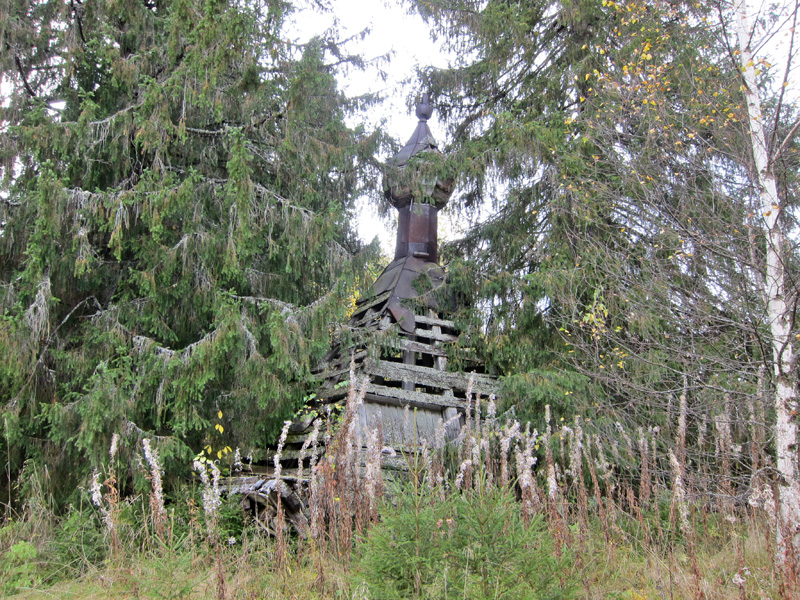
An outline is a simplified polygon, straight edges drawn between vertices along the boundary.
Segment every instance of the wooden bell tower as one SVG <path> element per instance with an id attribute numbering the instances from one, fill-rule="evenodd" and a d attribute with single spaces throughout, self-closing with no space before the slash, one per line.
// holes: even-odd
<path id="1" fill-rule="evenodd" d="M 438 148 L 427 123 L 433 111 L 425 94 L 416 109 L 418 123 L 410 139 L 400 152 L 387 162 L 384 178 L 384 196 L 398 211 L 398 228 L 394 259 L 377 278 L 369 295 L 359 300 L 353 314 L 317 370 L 321 384 L 305 416 L 298 417 L 291 425 L 280 459 L 283 479 L 293 491 L 284 500 L 301 497 L 302 481 L 294 481 L 298 463 L 308 459 L 302 448 L 311 433 L 314 418 L 334 412 L 330 409 L 345 402 L 352 360 L 357 380 L 368 378 L 364 399 L 358 408 L 356 439 L 366 440 L 368 431 L 380 428 L 383 448 L 382 469 L 403 470 L 407 464 L 402 455 L 415 451 L 424 442 L 430 448 L 443 441 L 436 439 L 435 430 L 445 422 L 445 441 L 457 437 L 467 409 L 467 392 L 471 390 L 473 407 L 478 398 L 486 399 L 496 392 L 496 379 L 484 374 L 480 361 L 465 359 L 469 372 L 448 370 L 448 347 L 457 343 L 458 333 L 455 324 L 444 316 L 436 299 L 446 295 L 446 274 L 438 261 L 437 216 L 450 198 L 455 181 L 444 172 L 444 157 Z M 267 504 L 268 486 L 272 492 L 281 487 L 262 485 L 263 491 L 243 489 L 246 502 Z"/>

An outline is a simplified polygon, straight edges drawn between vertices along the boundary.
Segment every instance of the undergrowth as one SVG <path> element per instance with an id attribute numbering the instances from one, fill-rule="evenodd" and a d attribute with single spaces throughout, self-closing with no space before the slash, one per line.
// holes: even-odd
<path id="1" fill-rule="evenodd" d="M 607 440 L 582 432 L 580 419 L 539 432 L 495 418 L 491 404 L 473 400 L 455 444 L 425 443 L 406 451 L 404 474 L 380 486 L 380 430 L 359 433 L 352 419 L 363 396 L 352 385 L 339 431 L 327 432 L 329 453 L 310 469 L 309 524 L 299 535 L 289 535 L 289 527 L 276 523 L 270 538 L 244 520 L 238 497 L 226 498 L 219 491 L 220 472 L 213 463 L 197 463 L 198 481 L 166 496 L 160 486 L 161 470 L 156 445 L 141 445 L 152 490 L 144 495 L 121 498 L 117 492 L 113 446 L 106 469 L 94 475 L 79 503 L 58 515 L 48 497 L 47 470 L 31 463 L 26 468 L 24 509 L 17 513 L 7 510 L 0 529 L 0 594 L 12 598 L 99 598 L 432 599 L 569 598 L 637 600 L 650 599 L 789 599 L 797 597 L 797 564 L 775 552 L 776 521 L 769 480 L 754 478 L 746 494 L 708 485 L 682 451 L 685 439 L 658 455 L 657 445 L 640 430 L 638 445 L 622 430 L 622 442 L 609 451 Z M 636 476 L 614 465 L 639 464 Z"/>

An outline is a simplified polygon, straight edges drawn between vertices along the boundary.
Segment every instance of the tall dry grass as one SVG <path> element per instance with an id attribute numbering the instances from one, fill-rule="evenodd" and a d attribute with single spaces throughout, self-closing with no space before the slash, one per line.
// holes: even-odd
<path id="1" fill-rule="evenodd" d="M 725 413 L 689 434 L 685 404 L 681 400 L 671 436 L 654 427 L 600 429 L 584 416 L 554 423 L 547 408 L 542 429 L 496 416 L 493 399 L 480 399 L 470 391 L 461 429 L 455 442 L 445 445 L 445 422 L 432 440 L 403 450 L 409 478 L 429 491 L 430 502 L 442 502 L 456 494 L 467 496 L 481 485 L 510 490 L 525 521 L 543 515 L 557 552 L 571 555 L 583 598 L 791 599 L 800 597 L 797 557 L 776 555 L 775 537 L 779 524 L 765 429 L 751 425 L 751 444 L 735 445 Z M 381 520 L 380 511 L 399 505 L 395 499 L 384 497 L 383 447 L 379 425 L 362 433 L 355 422 L 367 386 L 352 374 L 344 413 L 339 420 L 317 421 L 304 449 L 309 458 L 298 465 L 297 475 L 309 481 L 307 536 L 291 536 L 287 525 L 270 540 L 247 526 L 233 534 L 223 514 L 230 501 L 221 496 L 219 468 L 213 462 L 195 464 L 200 482 L 199 496 L 166 499 L 160 485 L 161 473 L 156 445 L 141 443 L 152 489 L 142 497 L 120 499 L 115 473 L 115 442 L 105 471 L 97 473 L 86 492 L 91 501 L 66 517 L 56 516 L 48 505 L 43 472 L 29 478 L 30 500 L 25 512 L 6 519 L 0 532 L 0 571 L 7 596 L 42 597 L 55 595 L 207 598 L 370 598 L 360 559 L 369 540 L 368 530 Z M 83 542 L 72 540 L 69 552 L 84 555 L 79 564 L 68 568 L 55 562 L 66 560 L 53 549 L 67 537 L 69 528 L 80 530 Z M 319 438 L 325 442 L 326 454 L 320 459 Z"/>

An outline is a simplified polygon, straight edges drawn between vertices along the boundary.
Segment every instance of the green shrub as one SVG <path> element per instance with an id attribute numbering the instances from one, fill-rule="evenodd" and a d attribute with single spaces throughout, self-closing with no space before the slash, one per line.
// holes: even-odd
<path id="1" fill-rule="evenodd" d="M 21 589 L 30 588 L 39 583 L 40 579 L 36 572 L 36 564 L 35 560 L 38 556 L 38 552 L 34 544 L 21 540 L 14 543 L 0 558 L 0 578 L 3 594 L 8 595 L 15 593 Z"/>
<path id="2" fill-rule="evenodd" d="M 391 505 L 384 507 L 382 522 L 373 528 L 361 546 L 360 575 L 369 587 L 372 597 L 384 599 L 406 598 L 447 599 L 451 598 L 490 599 L 564 599 L 572 596 L 573 580 L 571 556 L 557 557 L 553 542 L 542 519 L 537 517 L 526 524 L 521 517 L 519 505 L 510 491 L 489 485 L 479 474 L 479 480 L 473 490 L 448 492 L 444 501 L 436 499 L 424 485 L 415 480 L 398 490 Z"/>

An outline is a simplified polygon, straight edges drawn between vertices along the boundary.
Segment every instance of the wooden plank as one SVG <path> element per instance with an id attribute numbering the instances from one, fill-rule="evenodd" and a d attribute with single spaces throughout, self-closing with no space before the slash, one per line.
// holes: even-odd
<path id="1" fill-rule="evenodd" d="M 387 290 L 387 291 L 383 293 L 376 296 L 362 305 L 358 306 L 356 312 L 351 316 L 351 320 L 359 315 L 363 314 L 365 312 L 369 309 L 383 302 L 388 299 L 392 292 Z"/>
<path id="2" fill-rule="evenodd" d="M 436 332 L 432 330 L 418 328 L 414 330 L 416 336 L 431 339 L 442 342 L 450 342 L 458 340 L 457 336 L 440 332 Z"/>
<path id="3" fill-rule="evenodd" d="M 264 479 L 264 476 L 252 475 L 241 475 L 237 476 L 220 477 L 220 487 L 227 492 L 232 494 L 245 492 L 251 490 L 256 484 Z"/>
<path id="4" fill-rule="evenodd" d="M 369 359 L 364 362 L 364 369 L 367 374 L 380 376 L 387 380 L 400 381 L 410 381 L 422 386 L 435 387 L 442 389 L 454 389 L 465 391 L 469 385 L 470 374 L 444 372 L 433 368 Z M 483 395 L 488 395 L 496 392 L 496 383 L 490 378 L 484 375 L 474 374 L 472 390 Z"/>
<path id="5" fill-rule="evenodd" d="M 424 342 L 414 341 L 404 338 L 389 338 L 384 345 L 388 348 L 418 352 L 436 357 L 446 357 L 447 353 L 443 348 L 431 345 Z M 318 370 L 314 373 L 317 378 L 324 379 L 340 375 L 349 371 L 349 367 L 350 357 L 344 355 L 337 359 L 320 365 L 318 369 L 327 369 L 323 371 Z M 364 358 L 368 355 L 368 351 L 363 350 L 356 353 L 355 356 L 357 367 L 360 360 Z"/>
<path id="6" fill-rule="evenodd" d="M 371 429 L 372 425 L 370 422 L 370 413 L 369 406 L 362 402 L 357 408 L 357 413 L 355 417 L 357 421 L 357 426 L 363 436 L 363 440 L 367 441 L 368 429 L 368 425 Z"/>
<path id="7" fill-rule="evenodd" d="M 338 364 L 340 368 L 315 373 L 315 377 L 325 380 L 334 377 L 339 376 L 345 373 L 349 374 L 350 366 L 350 356 L 346 357 L 343 357 L 339 360 L 333 362 L 326 366 L 334 367 Z M 365 350 L 357 352 L 354 356 L 356 372 L 358 370 L 361 362 L 369 353 Z"/>
<path id="8" fill-rule="evenodd" d="M 392 347 L 407 350 L 418 352 L 425 354 L 441 357 L 446 356 L 446 352 L 442 348 L 434 346 L 422 342 L 412 341 L 401 337 L 400 343 L 392 344 Z"/>
<path id="9" fill-rule="evenodd" d="M 430 394 L 425 392 L 409 391 L 398 388 L 369 383 L 365 400 L 375 402 L 404 406 L 409 403 L 412 408 L 416 406 L 421 408 L 452 407 L 464 410 L 466 406 L 466 400 L 450 396 Z M 318 404 L 327 404 L 343 398 L 347 393 L 347 388 L 325 390 L 319 393 L 314 403 Z"/>
<path id="10" fill-rule="evenodd" d="M 413 465 L 414 459 L 412 453 L 401 454 L 403 453 L 399 453 L 395 456 L 382 456 L 382 468 L 386 470 L 387 469 L 405 472 L 409 470 L 409 465 Z"/>
<path id="11" fill-rule="evenodd" d="M 429 394 L 422 392 L 414 392 L 397 388 L 383 388 L 386 390 L 398 390 L 400 394 L 389 395 L 386 393 L 367 393 L 366 400 L 375 403 L 390 405 L 404 406 L 408 405 L 412 408 L 428 409 L 452 407 L 462 410 L 466 407 L 465 401 L 451 396 L 440 396 Z M 413 399 L 406 397 L 407 394 L 425 394 L 426 398 L 424 401 L 417 398 Z"/>
<path id="12" fill-rule="evenodd" d="M 302 454 L 303 459 L 311 457 L 311 448 L 307 449 L 301 453 L 301 449 L 284 448 L 281 454 L 282 461 L 287 460 L 295 460 L 299 459 Z M 293 472 L 295 468 L 290 468 L 288 471 Z M 270 460 L 274 459 L 270 456 Z M 318 453 L 320 452 L 318 449 Z"/>
<path id="13" fill-rule="evenodd" d="M 405 443 L 408 433 L 405 429 L 409 429 L 404 422 L 404 410 L 397 406 L 392 406 L 369 403 L 366 409 L 369 426 L 374 427 L 377 422 L 381 422 L 382 440 L 384 445 L 392 446 Z"/>
<path id="14" fill-rule="evenodd" d="M 465 410 L 466 406 L 466 400 L 451 396 L 431 394 L 423 392 L 404 390 L 400 388 L 391 387 L 374 384 L 369 384 L 366 399 L 371 401 L 388 404 L 395 404 L 403 406 L 407 404 L 412 408 L 416 407 L 427 408 L 439 407 L 443 408 L 448 407 L 452 407 Z"/>
<path id="15" fill-rule="evenodd" d="M 329 370 L 339 368 L 346 366 L 349 370 L 350 357 L 350 353 L 348 352 L 330 361 L 320 363 L 313 372 L 317 378 L 325 379 L 327 376 L 322 375 L 326 372 L 322 369 Z M 359 360 L 367 355 L 367 350 L 362 350 L 355 353 L 355 358 L 357 365 Z"/>
<path id="16" fill-rule="evenodd" d="M 439 406 L 432 409 L 420 409 L 406 411 L 403 407 L 374 403 L 365 403 L 364 405 L 367 415 L 367 420 L 370 429 L 374 429 L 380 422 L 383 435 L 383 444 L 395 448 L 410 446 L 420 443 L 425 439 L 430 447 L 433 445 L 436 427 L 442 420 L 442 410 Z"/>
<path id="17" fill-rule="evenodd" d="M 286 446 L 294 444 L 302 444 L 310 435 L 310 431 L 297 434 L 289 434 L 286 436 L 285 445 Z"/>
<path id="18" fill-rule="evenodd" d="M 433 345 L 434 342 L 414 341 L 404 337 L 387 336 L 384 340 L 378 340 L 377 345 L 383 348 L 401 350 L 408 350 L 436 356 L 446 356 L 446 351 L 441 347 Z M 324 364 L 328 365 L 334 365 L 336 361 L 332 361 Z"/>
<path id="19" fill-rule="evenodd" d="M 463 413 L 459 419 L 454 418 L 459 414 L 456 408 L 445 408 L 443 412 L 443 417 L 445 421 L 446 425 L 445 439 L 449 442 L 456 438 L 459 434 L 465 418 Z"/>
<path id="20" fill-rule="evenodd" d="M 351 329 L 363 329 L 366 331 L 371 331 L 378 328 L 376 322 L 381 317 L 382 313 L 368 310 L 365 315 L 356 321 L 348 324 Z M 371 322 L 372 326 L 368 327 L 368 326 Z"/>
<path id="21" fill-rule="evenodd" d="M 347 385 L 340 388 L 331 388 L 323 390 L 317 393 L 317 397 L 309 402 L 312 406 L 317 406 L 321 404 L 328 404 L 336 400 L 343 398 L 347 395 L 348 389 Z"/>
<path id="22" fill-rule="evenodd" d="M 450 329 L 454 331 L 457 331 L 455 324 L 452 321 L 435 318 L 427 317 L 425 316 L 415 315 L 415 319 L 417 323 L 421 323 L 427 325 L 433 326 L 437 326 Z"/>

